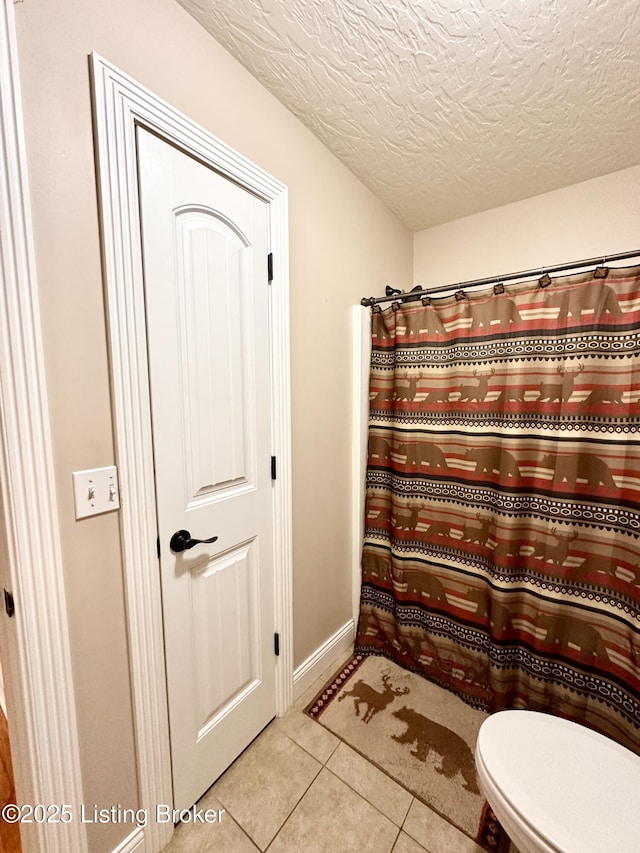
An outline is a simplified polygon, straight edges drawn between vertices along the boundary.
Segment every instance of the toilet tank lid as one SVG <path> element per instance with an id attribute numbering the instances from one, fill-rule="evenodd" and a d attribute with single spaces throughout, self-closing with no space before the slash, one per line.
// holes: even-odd
<path id="1" fill-rule="evenodd" d="M 519 817 L 558 850 L 574 853 L 601 853 L 605 850 L 634 853 L 640 848 L 640 757 L 608 738 L 579 724 L 544 713 L 522 710 L 496 712 L 485 720 L 480 729 L 477 748 L 486 772 Z"/>

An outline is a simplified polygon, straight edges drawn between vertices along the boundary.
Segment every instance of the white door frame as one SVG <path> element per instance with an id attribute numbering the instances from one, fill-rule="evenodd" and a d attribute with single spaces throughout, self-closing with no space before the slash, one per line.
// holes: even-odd
<path id="1" fill-rule="evenodd" d="M 86 830 L 78 818 L 82 795 L 81 771 L 64 584 L 43 351 L 21 101 L 13 0 L 4 0 L 0 5 L 0 166 L 6 179 L 0 180 L 0 472 L 3 496 L 3 518 L 9 559 L 8 574 L 17 609 L 14 619 L 1 614 L 14 772 L 19 803 L 69 804 L 74 812 L 71 823 L 22 825 L 23 850 L 50 853 L 87 850 Z"/>
<path id="2" fill-rule="evenodd" d="M 293 697 L 291 513 L 291 435 L 290 404 L 287 188 L 95 53 L 91 57 L 94 118 L 101 217 L 104 278 L 107 307 L 116 452 L 122 495 L 120 516 L 131 665 L 135 731 L 141 807 L 152 814 L 156 803 L 172 803 L 161 600 L 156 542 L 157 533 L 143 279 L 137 179 L 136 126 L 145 127 L 266 201 L 270 209 L 270 249 L 274 257 L 274 277 L 271 292 L 273 454 L 278 458 L 278 478 L 274 484 L 274 564 L 276 568 L 275 615 L 281 642 L 276 667 L 276 709 L 279 716 L 291 705 Z M 174 826 L 150 821 L 145 829 L 145 851 L 157 851 L 168 842 Z"/>

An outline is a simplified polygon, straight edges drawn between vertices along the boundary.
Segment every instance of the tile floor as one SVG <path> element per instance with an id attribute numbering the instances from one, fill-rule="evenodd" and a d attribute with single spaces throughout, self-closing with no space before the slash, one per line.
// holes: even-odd
<path id="1" fill-rule="evenodd" d="M 328 731 L 305 715 L 303 710 L 343 662 L 338 661 L 312 685 L 287 714 L 271 723 L 199 801 L 198 808 L 224 809 L 220 822 L 213 824 L 180 824 L 164 853 L 266 853 L 424 853 L 483 853 L 482 848 L 388 777 Z"/>

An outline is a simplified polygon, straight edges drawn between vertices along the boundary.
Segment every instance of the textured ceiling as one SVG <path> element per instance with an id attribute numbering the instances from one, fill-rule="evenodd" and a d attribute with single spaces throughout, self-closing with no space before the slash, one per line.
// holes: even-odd
<path id="1" fill-rule="evenodd" d="M 177 0 L 269 90 L 298 116 L 348 167 L 410 227 L 417 230 L 640 163 L 640 2 L 636 0 Z"/>

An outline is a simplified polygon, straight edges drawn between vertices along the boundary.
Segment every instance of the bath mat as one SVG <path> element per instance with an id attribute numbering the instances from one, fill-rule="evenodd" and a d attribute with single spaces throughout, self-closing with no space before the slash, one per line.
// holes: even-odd
<path id="1" fill-rule="evenodd" d="M 419 799 L 461 830 L 485 849 L 497 853 L 507 853 L 510 848 L 509 840 L 479 790 L 475 767 L 474 752 L 478 731 L 487 714 L 468 706 L 453 694 L 381 657 L 357 655 L 337 673 L 306 709 L 306 713 L 332 732 Z"/>

